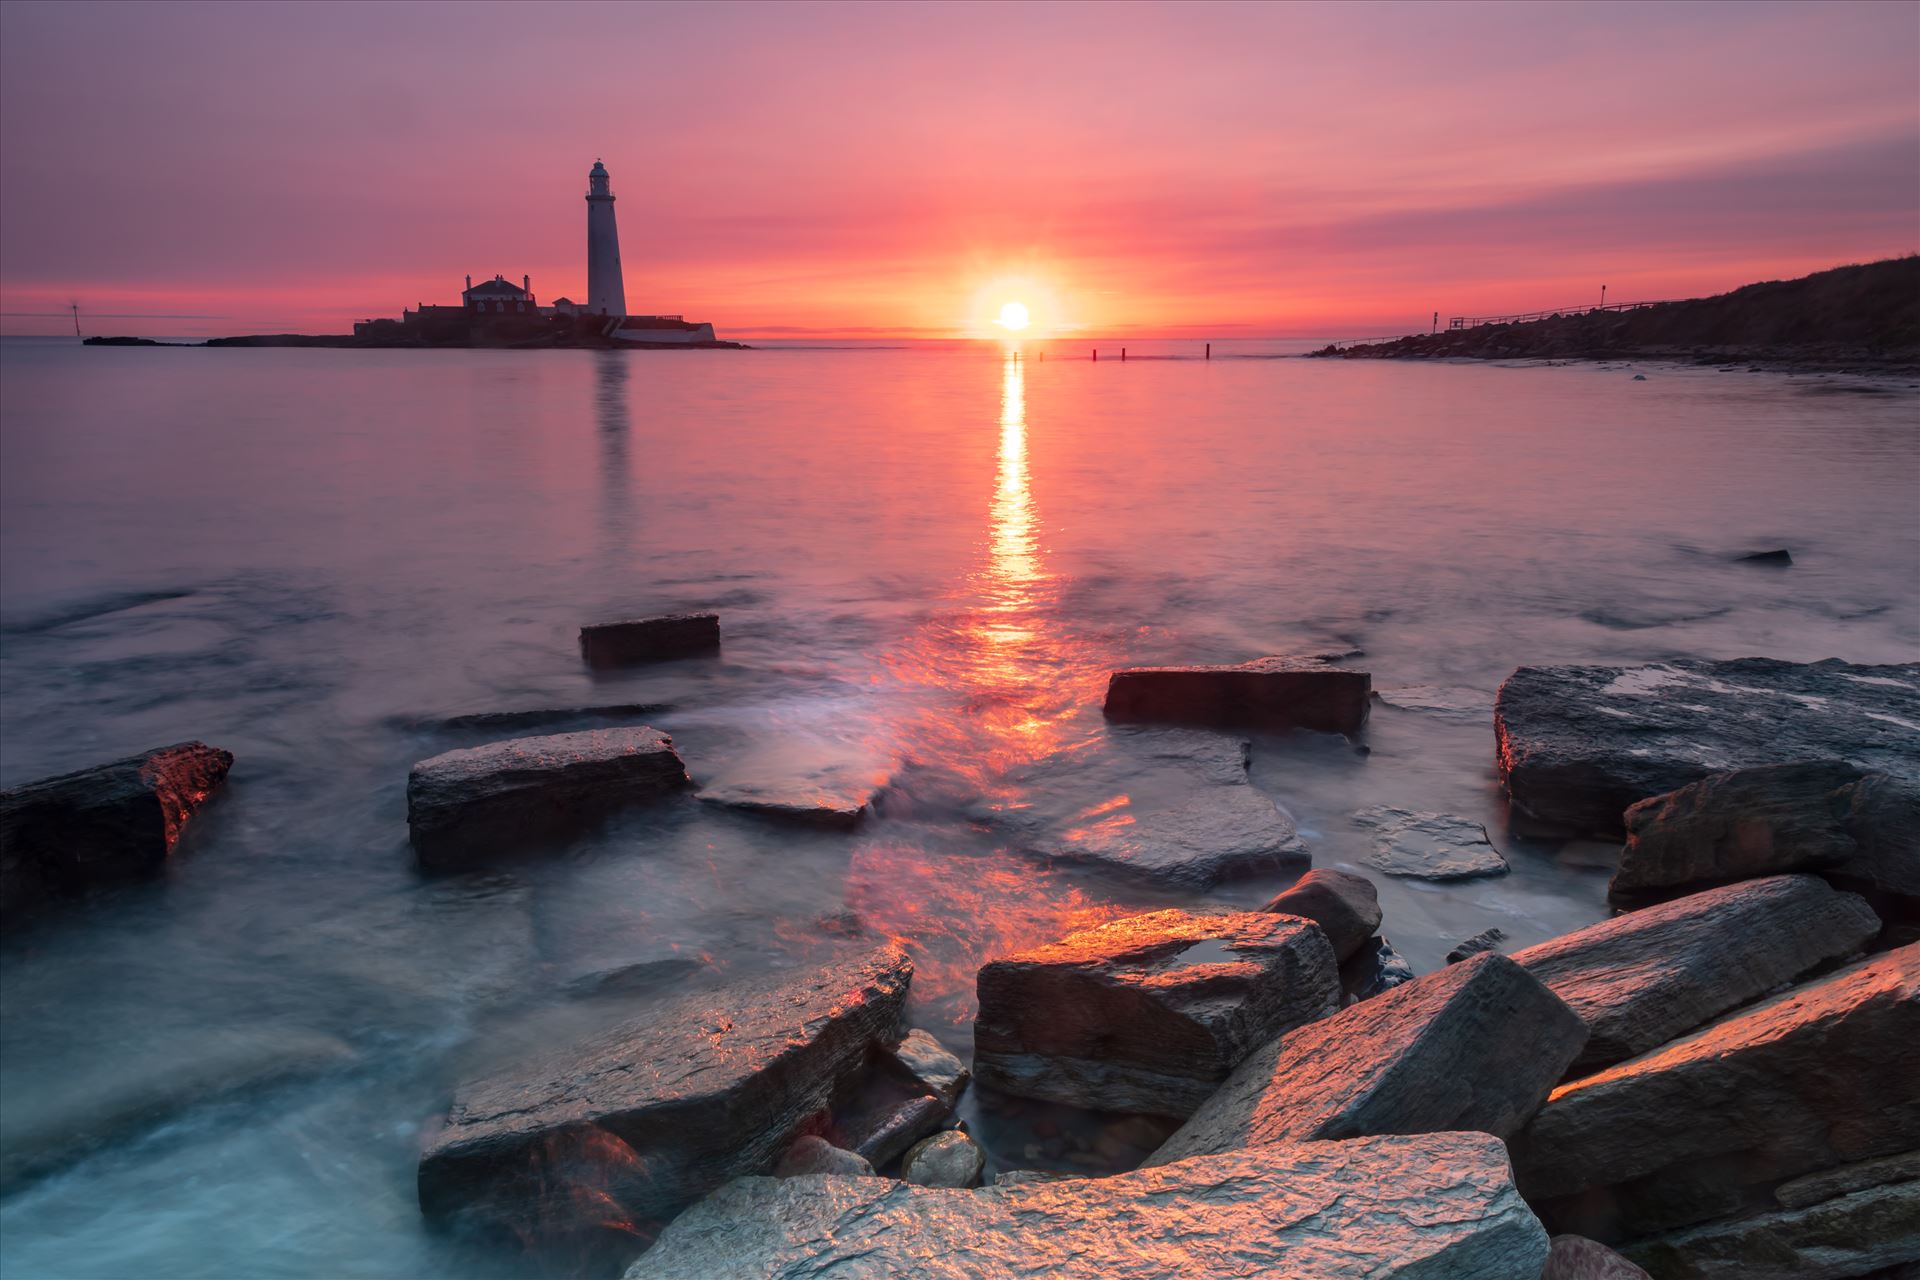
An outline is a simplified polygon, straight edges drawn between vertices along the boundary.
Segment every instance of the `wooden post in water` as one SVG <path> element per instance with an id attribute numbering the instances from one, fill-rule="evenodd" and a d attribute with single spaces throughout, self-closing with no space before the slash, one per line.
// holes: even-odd
<path id="1" fill-rule="evenodd" d="M 1127 358 L 1127 350 L 1124 346 L 1121 351 L 1121 359 L 1124 363 Z"/>
<path id="2" fill-rule="evenodd" d="M 1098 357 L 1098 350 L 1096 348 L 1092 350 L 1092 360 L 1097 363 Z"/>
<path id="3" fill-rule="evenodd" d="M 1205 359 L 1210 361 L 1211 355 L 1211 344 L 1209 342 L 1205 344 Z"/>

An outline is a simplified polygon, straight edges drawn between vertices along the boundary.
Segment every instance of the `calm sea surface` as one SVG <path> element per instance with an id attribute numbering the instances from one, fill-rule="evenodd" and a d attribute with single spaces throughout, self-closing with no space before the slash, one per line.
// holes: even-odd
<path id="1" fill-rule="evenodd" d="M 1283 348 L 1218 343 L 1211 363 L 1187 345 L 1133 343 L 1127 364 L 1060 345 L 1014 357 L 993 346 L 662 353 L 91 349 L 24 340 L 0 345 L 0 777 L 5 785 L 194 737 L 235 752 L 231 782 L 192 826 L 164 882 L 115 894 L 6 945 L 0 970 L 0 1136 L 19 1143 L 53 1124 L 112 1136 L 95 1154 L 0 1200 L 0 1268 L 8 1277 L 419 1276 L 524 1273 L 530 1266 L 424 1232 L 412 1189 L 418 1143 L 461 1074 L 643 1009 L 649 995 L 580 1000 L 581 979 L 644 961 L 690 960 L 675 989 L 807 961 L 845 911 L 916 951 L 914 1020 L 966 1051 L 973 970 L 986 958 L 1124 910 L 1196 900 L 1035 862 L 996 814 L 1053 827 L 1126 821 L 1166 780 L 1130 775 L 1097 710 L 1115 665 L 1360 649 L 1381 694 L 1363 742 L 1313 736 L 1255 740 L 1252 779 L 1295 817 L 1319 865 L 1357 864 L 1371 846 L 1350 814 L 1375 804 L 1483 820 L 1515 864 L 1508 877 L 1440 886 L 1379 877 L 1387 937 L 1424 973 L 1460 938 L 1497 924 L 1521 946 L 1601 918 L 1606 869 L 1581 852 L 1509 838 L 1493 772 L 1492 691 L 1516 664 L 1748 656 L 1890 662 L 1920 657 L 1920 391 L 1837 378 L 1673 368 L 1451 366 L 1277 359 Z M 880 816 L 855 834 L 792 831 L 688 802 L 632 813 L 560 855 L 472 876 L 423 879 L 406 846 L 404 778 L 414 760 L 491 736 L 434 729 L 433 718 L 472 712 L 655 701 L 697 780 L 851 760 L 895 779 Z M 689 608 L 723 615 L 725 656 L 596 677 L 577 658 L 582 622 Z M 1029 1134 L 973 1114 L 998 1167 L 1021 1162 Z M 1258 906 L 1277 885 L 1254 880 L 1197 900 Z M 1732 563 L 1735 554 L 1782 546 L 1795 558 L 1786 571 Z M 156 1129 L 137 1117 L 200 1096 Z"/>

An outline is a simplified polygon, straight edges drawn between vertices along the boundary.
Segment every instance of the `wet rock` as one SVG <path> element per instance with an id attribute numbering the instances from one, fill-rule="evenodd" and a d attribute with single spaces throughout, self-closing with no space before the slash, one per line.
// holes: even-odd
<path id="1" fill-rule="evenodd" d="M 1337 969 L 1327 937 L 1309 921 L 1281 914 L 1166 911 L 1122 919 L 1071 935 L 1056 943 L 991 962 L 979 971 L 974 1070 L 983 1085 L 1007 1093 L 1093 1109 L 1177 1116 L 1192 1113 L 1248 1052 L 1283 1031 L 1324 1016 L 1339 1005 Z"/>
<path id="2" fill-rule="evenodd" d="M 1912 776 L 1920 737 L 1920 664 L 1868 666 L 1830 660 L 1807 665 L 1756 658 L 1725 662 L 1681 661 L 1642 667 L 1521 667 L 1502 685 L 1495 707 L 1499 770 L 1518 813 L 1537 822 L 1583 834 L 1617 836 L 1627 807 L 1716 773 L 1791 760 L 1839 759 L 1869 770 Z"/>
<path id="3" fill-rule="evenodd" d="M 1375 937 L 1367 941 L 1341 968 L 1341 982 L 1343 990 L 1351 1003 L 1369 999 L 1415 979 L 1416 975 L 1409 963 L 1395 951 L 1386 939 Z"/>
<path id="4" fill-rule="evenodd" d="M 673 711 L 671 704 L 655 703 L 630 703 L 476 712 L 443 717 L 415 716 L 396 718 L 395 723 L 401 728 L 449 733 L 512 732 L 597 721 L 641 720 Z"/>
<path id="5" fill-rule="evenodd" d="M 969 1188 L 978 1185 L 985 1165 L 985 1155 L 969 1136 L 957 1130 L 949 1130 L 923 1140 L 908 1151 L 902 1162 L 902 1177 L 905 1182 L 920 1186 L 939 1188 Z"/>
<path id="6" fill-rule="evenodd" d="M 1606 1246 L 1577 1235 L 1559 1235 L 1551 1238 L 1549 1259 L 1539 1280 L 1652 1280 L 1645 1271 Z"/>
<path id="7" fill-rule="evenodd" d="M 1746 554 L 1737 557 L 1738 562 L 1784 567 L 1793 564 L 1791 553 L 1784 548 L 1765 551 Z"/>
<path id="8" fill-rule="evenodd" d="M 1347 735 L 1358 731 L 1369 713 L 1371 674 L 1339 667 L 1317 658 L 1267 657 L 1236 665 L 1120 669 L 1111 675 L 1105 701 L 1105 715 L 1116 721 L 1200 724 L 1272 730 L 1298 729 Z"/>
<path id="9" fill-rule="evenodd" d="M 1261 791 L 1245 783 L 1206 789 L 1189 801 L 1168 808 L 1137 812 L 1117 809 L 1063 834 L 1048 852 L 1053 861 L 1091 866 L 1129 878 L 1175 888 L 1206 889 L 1226 880 L 1308 865 L 1311 856 L 1289 816 Z"/>
<path id="10" fill-rule="evenodd" d="M 1712 1222 L 1623 1246 L 1627 1255 L 1664 1280 L 1841 1280 L 1870 1276 L 1880 1280 L 1909 1280 L 1920 1260 L 1920 1181 L 1908 1180 L 1874 1187 L 1811 1205 Z"/>
<path id="11" fill-rule="evenodd" d="M 458 1087 L 447 1121 L 426 1143 L 417 1175 L 421 1209 L 428 1218 L 499 1225 L 529 1236 L 590 1226 L 613 1212 L 635 1225 L 660 1221 L 733 1176 L 767 1172 L 808 1120 L 864 1068 L 871 1051 L 895 1041 L 913 965 L 900 947 L 890 944 L 806 972 L 777 974 L 676 1002 L 588 1040 Z"/>
<path id="12" fill-rule="evenodd" d="M 773 1169 L 773 1177 L 782 1178 L 813 1174 L 848 1176 L 874 1176 L 874 1168 L 863 1156 L 834 1146 L 818 1135 L 804 1135 L 794 1141 Z"/>
<path id="13" fill-rule="evenodd" d="M 1559 1088 L 1513 1145 L 1517 1179 L 1548 1225 L 1612 1242 L 1688 1226 L 1766 1201 L 1771 1186 L 1802 1174 L 1920 1147 L 1920 1072 L 1912 1071 L 1912 1046 L 1920 1041 L 1920 945 L 1880 955 L 1735 1013 L 1665 1046 Z"/>
<path id="14" fill-rule="evenodd" d="M 927 1031 L 914 1027 L 890 1052 L 901 1070 L 929 1092 L 950 1106 L 956 1105 L 972 1075 L 964 1063 Z"/>
<path id="15" fill-rule="evenodd" d="M 1492 845 L 1482 824 L 1449 815 L 1408 811 L 1389 807 L 1377 807 L 1355 813 L 1354 822 L 1375 832 L 1374 851 L 1363 860 L 1389 875 L 1439 881 L 1503 874 L 1510 868 L 1503 857 Z"/>
<path id="16" fill-rule="evenodd" d="M 888 783 L 893 766 L 864 756 L 852 755 L 835 744 L 798 741 L 765 744 L 727 766 L 725 773 L 709 779 L 697 795 L 703 802 L 752 813 L 777 821 L 849 830 L 861 824 Z"/>
<path id="17" fill-rule="evenodd" d="M 1440 971 L 1281 1036 L 1247 1059 L 1150 1160 L 1153 1165 L 1250 1146 L 1377 1134 L 1472 1129 L 1505 1137 L 1525 1124 L 1586 1043 L 1586 1030 L 1574 1012 L 1512 960 L 1489 953 Z"/>
<path id="18" fill-rule="evenodd" d="M 1078 1175 L 1031 1169 L 1015 1169 L 995 1175 L 990 1185 L 997 1187 L 1011 1186 L 1026 1183 L 1071 1180 L 1076 1180 Z"/>
<path id="19" fill-rule="evenodd" d="M 720 971 L 705 957 L 673 956 L 655 960 L 636 963 L 585 975 L 567 984 L 565 994 L 576 999 L 620 999 L 682 993 L 688 986 L 707 986 L 720 976 Z"/>
<path id="20" fill-rule="evenodd" d="M 1723 1013 L 1776 990 L 1821 965 L 1859 953 L 1879 933 L 1880 920 L 1859 896 L 1836 891 L 1814 876 L 1781 876 L 1730 885 L 1617 917 L 1515 953 L 1514 959 L 1561 997 L 1587 1024 L 1591 1037 L 1572 1070 L 1580 1075 L 1651 1050 Z"/>
<path id="21" fill-rule="evenodd" d="M 1458 944 L 1447 953 L 1444 962 L 1450 965 L 1459 963 L 1476 955 L 1495 950 L 1506 937 L 1505 931 L 1497 927 L 1493 927 L 1472 936 Z"/>
<path id="22" fill-rule="evenodd" d="M 1764 766 L 1714 774 L 1664 795 L 1637 803 L 1626 812 L 1627 843 L 1609 891 L 1623 895 L 1678 886 L 1711 884 L 1794 871 L 1813 871 L 1859 880 L 1889 892 L 1920 896 L 1920 785 L 1910 779 L 1866 774 L 1844 761 L 1811 761 Z"/>
<path id="23" fill-rule="evenodd" d="M 715 653 L 720 649 L 719 619 L 716 614 L 698 613 L 660 616 L 589 625 L 580 630 L 580 645 L 583 658 L 596 668 L 621 666 Z"/>
<path id="24" fill-rule="evenodd" d="M 1169 1275 L 1266 1277 L 1313 1280 L 1358 1276 L 1537 1280 L 1548 1253 L 1546 1235 L 1513 1190 L 1500 1142 L 1483 1134 L 1452 1133 L 1311 1143 L 1220 1155 L 1104 1178 L 1021 1180 L 974 1191 L 920 1188 L 901 1183 L 833 1178 L 735 1181 L 686 1213 L 626 1272 L 626 1280 L 679 1280 L 699 1276 L 828 1276 L 846 1280 L 1008 1280 L 1045 1275 L 1051 1280 L 1162 1280 Z"/>
<path id="25" fill-rule="evenodd" d="M 148 877 L 160 871 L 187 823 L 225 779 L 234 759 L 230 753 L 196 741 L 176 744 L 79 771 L 39 780 L 0 793 L 0 908 L 11 927 L 52 900 Z"/>
<path id="26" fill-rule="evenodd" d="M 877 1168 L 885 1168 L 926 1135 L 940 1130 L 952 1118 L 952 1107 L 930 1094 L 897 1094 L 870 1082 L 863 1098 L 836 1113 L 830 1133 Z"/>
<path id="27" fill-rule="evenodd" d="M 570 831 L 619 804 L 656 797 L 685 787 L 689 779 L 669 737 L 649 727 L 593 730 L 517 739 L 446 753 L 413 765 L 408 782 L 408 821 L 412 844 L 423 866 L 454 869 L 484 855 Z"/>
<path id="28" fill-rule="evenodd" d="M 1329 939 L 1337 959 L 1343 962 L 1356 953 L 1375 932 L 1383 919 L 1374 884 L 1363 876 L 1332 868 L 1312 869 L 1260 910 L 1306 918 L 1318 924 Z"/>
<path id="29" fill-rule="evenodd" d="M 1802 1208 L 1870 1187 L 1920 1179 L 1920 1149 L 1841 1166 L 1791 1180 L 1774 1188 L 1773 1197 L 1780 1207 L 1791 1209 Z"/>

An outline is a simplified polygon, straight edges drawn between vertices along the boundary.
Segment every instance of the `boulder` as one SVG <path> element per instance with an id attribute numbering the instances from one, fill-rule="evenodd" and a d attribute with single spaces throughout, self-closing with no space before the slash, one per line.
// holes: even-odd
<path id="1" fill-rule="evenodd" d="M 894 1042 L 913 967 L 903 949 L 891 944 L 800 973 L 778 973 L 672 1003 L 596 1037 L 458 1087 L 445 1125 L 428 1137 L 417 1173 L 421 1210 L 431 1220 L 504 1226 L 526 1237 L 574 1231 L 615 1216 L 634 1225 L 659 1222 L 735 1175 L 767 1173 L 808 1121 L 865 1068 L 870 1052 Z"/>
<path id="2" fill-rule="evenodd" d="M 411 842 L 423 866 L 454 869 L 482 856 L 571 831 L 620 804 L 656 797 L 689 785 L 685 769 L 668 736 L 648 727 L 602 729 L 516 739 L 446 753 L 415 764 L 408 778 L 408 819 Z"/>
<path id="3" fill-rule="evenodd" d="M 1585 1044 L 1586 1029 L 1574 1012 L 1517 964 L 1498 954 L 1485 954 L 1406 984 L 1279 1037 L 1248 1058 L 1148 1162 L 1156 1166 L 1198 1155 L 1282 1142 L 1471 1129 L 1504 1137 L 1520 1130 Z"/>
<path id="4" fill-rule="evenodd" d="M 1780 1207 L 1791 1209 L 1803 1208 L 1874 1186 L 1897 1182 L 1920 1180 L 1920 1150 L 1912 1150 L 1870 1160 L 1840 1166 L 1790 1180 L 1774 1188 L 1773 1198 Z"/>
<path id="5" fill-rule="evenodd" d="M 1814 871 L 1855 880 L 1892 893 L 1920 896 L 1920 785 L 1911 779 L 1868 774 L 1844 761 L 1809 761 L 1756 767 L 1715 774 L 1632 806 L 1625 814 L 1627 842 L 1609 891 L 1620 896 L 1687 885 L 1706 885 L 1794 871 Z"/>
<path id="6" fill-rule="evenodd" d="M 1369 999 L 1401 985 L 1415 980 L 1417 976 L 1409 963 L 1395 951 L 1387 939 L 1376 937 L 1370 939 L 1341 966 L 1341 985 L 1349 1003 Z"/>
<path id="7" fill-rule="evenodd" d="M 1860 666 L 1833 660 L 1804 664 L 1754 658 L 1722 662 L 1683 660 L 1643 667 L 1521 667 L 1500 687 L 1495 708 L 1499 771 L 1519 816 L 1556 829 L 1605 836 L 1619 835 L 1627 807 L 1716 773 L 1788 760 L 1840 759 L 1864 769 L 1913 775 L 1920 736 L 1920 664 Z"/>
<path id="8" fill-rule="evenodd" d="M 960 1059 L 949 1051 L 930 1032 L 914 1027 L 891 1051 L 892 1058 L 899 1068 L 918 1084 L 951 1107 L 957 1104 L 971 1077 L 970 1071 Z"/>
<path id="9" fill-rule="evenodd" d="M 949 1130 L 923 1140 L 910 1149 L 903 1158 L 901 1176 L 905 1182 L 919 1186 L 943 1188 L 970 1188 L 979 1184 L 985 1164 L 985 1155 L 969 1136 L 957 1130 Z"/>
<path id="10" fill-rule="evenodd" d="M 0 793 L 0 909 L 12 925 L 52 900 L 148 877 L 160 871 L 187 823 L 225 779 L 233 762 L 232 754 L 196 741 L 176 744 L 79 771 L 35 781 Z"/>
<path id="11" fill-rule="evenodd" d="M 1244 1056 L 1275 1035 L 1323 1016 L 1340 1005 L 1337 966 L 1327 937 L 1312 922 L 1283 914 L 1166 911 L 1121 919 L 1068 936 L 1057 943 L 993 961 L 979 970 L 974 1070 L 981 1083 L 1001 1092 L 1103 1110 L 1184 1116 L 1198 1107 Z"/>
<path id="12" fill-rule="evenodd" d="M 1476 955 L 1496 950 L 1501 942 L 1507 938 L 1505 931 L 1497 927 L 1492 927 L 1462 941 L 1450 950 L 1445 957 L 1445 963 L 1450 965 L 1459 963 Z"/>
<path id="13" fill-rule="evenodd" d="M 1627 1255 L 1664 1280 L 1844 1280 L 1870 1276 L 1883 1280 L 1910 1280 L 1920 1263 L 1920 1181 L 1907 1180 L 1872 1187 L 1811 1205 L 1720 1220 L 1625 1245 Z"/>
<path id="14" fill-rule="evenodd" d="M 1879 955 L 1725 1017 L 1668 1045 L 1560 1087 L 1513 1145 L 1516 1176 L 1528 1199 L 1550 1225 L 1610 1242 L 1672 1230 L 1767 1202 L 1772 1186 L 1801 1174 L 1920 1147 L 1920 1073 L 1912 1069 L 1912 1046 L 1920 1041 L 1920 944 Z"/>
<path id="15" fill-rule="evenodd" d="M 1374 884 L 1363 876 L 1332 868 L 1312 869 L 1260 910 L 1306 918 L 1318 924 L 1329 939 L 1337 959 L 1344 963 L 1376 932 L 1383 918 Z"/>
<path id="16" fill-rule="evenodd" d="M 1342 668 L 1317 658 L 1267 657 L 1236 665 L 1135 668 L 1112 672 L 1105 700 L 1105 715 L 1117 721 L 1198 724 L 1272 730 L 1298 729 L 1339 734 L 1357 733 L 1368 715 L 1372 677 L 1368 672 Z"/>
<path id="17" fill-rule="evenodd" d="M 1162 1280 L 1169 1276 L 1233 1276 L 1253 1280 L 1328 1280 L 1361 1276 L 1433 1280 L 1537 1280 L 1549 1252 L 1545 1234 L 1513 1190 L 1501 1144 L 1484 1134 L 1452 1133 L 1312 1143 L 1219 1155 L 1104 1178 L 1020 1180 L 973 1191 L 927 1188 L 889 1181 L 834 1178 L 740 1179 L 685 1213 L 626 1273 L 626 1280 L 669 1280 L 729 1276 L 832 1276 L 839 1280 L 1028 1280 Z"/>
<path id="18" fill-rule="evenodd" d="M 898 1093 L 871 1079 L 855 1101 L 835 1111 L 828 1130 L 832 1138 L 871 1163 L 876 1169 L 888 1166 L 922 1138 L 941 1129 L 952 1120 L 952 1107 L 931 1094 Z"/>
<path id="19" fill-rule="evenodd" d="M 1443 881 L 1504 874 L 1510 867 L 1492 844 L 1482 823 L 1439 813 L 1414 812 L 1383 806 L 1354 813 L 1354 822 L 1375 832 L 1374 850 L 1363 861 L 1392 876 Z"/>
<path id="20" fill-rule="evenodd" d="M 1519 951 L 1512 957 L 1581 1015 L 1591 1034 L 1573 1074 L 1585 1074 L 1655 1048 L 1721 1014 L 1774 991 L 1819 966 L 1859 953 L 1878 933 L 1881 921 L 1859 896 L 1834 890 L 1815 876 L 1777 876 L 1703 892 L 1612 919 Z"/>
<path id="21" fill-rule="evenodd" d="M 835 1146 L 818 1136 L 809 1134 L 796 1139 L 773 1169 L 773 1176 L 782 1178 L 813 1174 L 848 1176 L 874 1176 L 873 1166 L 862 1156 Z"/>
<path id="22" fill-rule="evenodd" d="M 1549 1259 L 1539 1280 L 1652 1280 L 1644 1270 L 1604 1245 L 1577 1235 L 1560 1235 L 1551 1238 Z"/>
<path id="23" fill-rule="evenodd" d="M 627 620 L 582 626 L 579 639 L 582 656 L 588 664 L 599 669 L 715 653 L 720 649 L 719 617 L 712 613 L 694 613 Z"/>

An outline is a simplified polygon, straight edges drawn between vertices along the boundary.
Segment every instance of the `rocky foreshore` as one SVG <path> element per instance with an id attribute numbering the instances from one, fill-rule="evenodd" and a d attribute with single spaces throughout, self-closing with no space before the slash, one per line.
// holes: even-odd
<path id="1" fill-rule="evenodd" d="M 1494 757 L 1518 822 L 1610 837 L 1620 850 L 1612 919 L 1503 955 L 1498 926 L 1463 940 L 1440 969 L 1420 977 L 1391 949 L 1375 884 L 1351 869 L 1317 868 L 1262 905 L 1147 908 L 980 966 L 971 1065 L 910 1019 L 913 940 L 874 937 L 850 921 L 800 965 L 694 982 L 700 961 L 605 973 L 577 995 L 577 1010 L 624 1009 L 590 1035 L 500 1056 L 448 1083 L 448 1104 L 424 1134 L 416 1188 L 427 1221 L 511 1249 L 564 1250 L 633 1279 L 712 1276 L 1213 1277 L 1571 1280 L 1580 1276 L 1847 1278 L 1920 1265 L 1920 974 L 1919 667 L 1754 661 L 1517 670 L 1499 693 Z M 538 852 L 618 806 L 734 802 L 699 790 L 667 734 L 633 724 L 491 742 L 420 761 L 408 779 L 409 827 L 423 869 L 462 870 L 500 852 Z M 1245 855 L 1296 866 L 1311 855 L 1290 821 L 1202 821 L 1248 792 L 1246 740 L 1213 730 L 1113 728 L 1109 748 L 1158 770 L 1125 836 L 1063 838 L 1038 816 L 1005 827 L 1016 842 L 1144 884 L 1210 889 Z M 194 742 L 20 788 L 0 798 L 9 882 L 85 890 L 154 873 L 231 758 Z M 1269 658 L 1238 666 L 1117 671 L 1107 706 L 1113 720 L 1358 735 L 1372 675 L 1316 659 Z M 1451 816 L 1376 805 L 1350 817 L 1377 837 L 1375 870 L 1423 881 L 1506 873 L 1487 831 Z M 1036 1149 L 990 1152 L 973 1126 L 1022 1107 L 1071 1107 L 1105 1127 L 1089 1165 L 1067 1174 Z M 622 623 L 582 641 L 588 664 L 711 657 L 719 629 L 708 615 Z M 773 771 L 730 781 L 750 807 L 795 785 Z M 19 1177 L 59 1165 L 63 1141 L 42 1134 Z M 603 994 L 671 988 L 640 1013 Z M 534 712 L 529 727 L 598 712 Z M 1063 767 L 1120 767 L 1087 753 Z"/>

